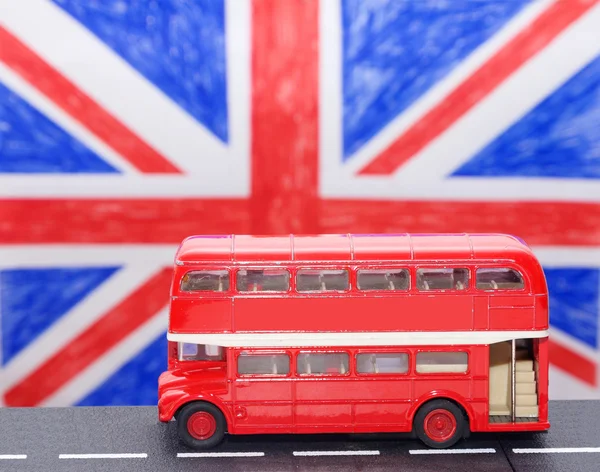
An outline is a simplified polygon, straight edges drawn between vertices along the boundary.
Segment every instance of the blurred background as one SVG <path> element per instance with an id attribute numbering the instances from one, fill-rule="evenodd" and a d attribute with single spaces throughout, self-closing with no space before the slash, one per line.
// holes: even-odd
<path id="1" fill-rule="evenodd" d="M 523 237 L 542 261 L 549 285 L 552 332 L 550 390 L 552 399 L 599 398 L 598 373 L 600 226 L 600 2 L 592 0 L 22 0 L 0 4 L 0 403 L 7 405 L 155 405 L 156 380 L 166 365 L 166 323 L 171 264 L 178 243 L 188 235 L 223 233 L 256 234 L 353 232 L 507 232 Z"/>

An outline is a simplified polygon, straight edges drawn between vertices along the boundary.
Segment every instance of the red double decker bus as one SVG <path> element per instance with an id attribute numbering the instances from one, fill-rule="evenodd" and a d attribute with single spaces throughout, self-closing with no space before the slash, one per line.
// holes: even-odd
<path id="1" fill-rule="evenodd" d="M 159 378 L 159 419 L 165 423 L 175 417 L 181 441 L 194 448 L 209 448 L 219 443 L 225 434 L 371 432 L 414 432 L 426 445 L 438 448 L 449 447 L 471 432 L 530 431 L 548 430 L 548 293 L 542 268 L 526 244 L 514 236 L 489 234 L 404 234 L 400 235 L 330 235 L 270 237 L 242 236 L 195 236 L 184 240 L 177 251 L 171 293 L 168 368 Z"/>

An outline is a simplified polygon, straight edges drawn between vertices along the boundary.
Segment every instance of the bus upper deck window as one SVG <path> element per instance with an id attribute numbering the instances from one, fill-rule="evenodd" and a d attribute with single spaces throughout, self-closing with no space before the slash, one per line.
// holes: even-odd
<path id="1" fill-rule="evenodd" d="M 508 268 L 479 268 L 476 273 L 476 283 L 477 289 L 488 290 L 516 290 L 524 288 L 524 281 L 522 275 L 516 270 Z"/>
<path id="2" fill-rule="evenodd" d="M 422 291 L 433 290 L 464 290 L 468 288 L 469 280 L 469 270 L 466 268 L 421 268 L 417 270 L 417 288 Z"/>
<path id="3" fill-rule="evenodd" d="M 200 270 L 187 272 L 182 278 L 180 287 L 182 291 L 186 292 L 195 291 L 216 291 L 220 292 L 229 290 L 229 274 L 227 270 Z"/>
<path id="4" fill-rule="evenodd" d="M 362 269 L 357 271 L 357 282 L 359 290 L 409 290 L 409 273 L 407 269 Z"/>
<path id="5" fill-rule="evenodd" d="M 290 274 L 288 270 L 283 268 L 271 268 L 267 269 L 241 269 L 237 271 L 236 289 L 241 292 L 284 292 L 289 290 Z"/>
<path id="6" fill-rule="evenodd" d="M 345 291 L 349 289 L 349 273 L 347 269 L 336 270 L 318 269 L 299 269 L 297 273 L 296 284 L 297 282 L 297 290 L 300 292 L 338 291 Z"/>

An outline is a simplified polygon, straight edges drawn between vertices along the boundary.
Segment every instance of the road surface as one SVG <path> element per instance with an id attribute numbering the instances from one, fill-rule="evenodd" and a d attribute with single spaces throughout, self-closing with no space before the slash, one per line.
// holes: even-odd
<path id="1" fill-rule="evenodd" d="M 430 450 L 417 440 L 401 434 L 367 435 L 286 435 L 230 436 L 216 449 L 198 455 L 178 442 L 174 421 L 165 425 L 158 422 L 156 407 L 141 407 L 15 408 L 0 408 L 0 471 L 38 471 L 53 472 L 82 470 L 109 471 L 257 471 L 265 472 L 308 471 L 332 472 L 405 470 L 416 471 L 458 470 L 463 471 L 523 471 L 536 472 L 600 470 L 600 401 L 562 401 L 550 403 L 551 431 L 542 433 L 497 434 L 475 434 L 448 450 Z"/>

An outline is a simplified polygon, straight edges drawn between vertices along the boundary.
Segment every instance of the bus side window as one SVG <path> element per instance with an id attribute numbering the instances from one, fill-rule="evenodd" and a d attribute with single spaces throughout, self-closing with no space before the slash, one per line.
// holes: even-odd
<path id="1" fill-rule="evenodd" d="M 417 271 L 417 289 L 422 291 L 433 290 L 464 290 L 468 288 L 469 284 L 469 270 L 466 268 L 419 268 Z"/>
<path id="2" fill-rule="evenodd" d="M 286 354 L 255 354 L 241 353 L 237 358 L 238 372 L 241 375 L 287 375 L 290 371 L 290 357 Z"/>
<path id="3" fill-rule="evenodd" d="M 516 270 L 508 268 L 479 268 L 476 273 L 476 285 L 477 289 L 486 290 L 496 290 L 500 289 L 507 290 L 518 290 L 524 288 L 524 283 L 523 276 Z"/>
<path id="4" fill-rule="evenodd" d="M 178 346 L 178 359 L 181 361 L 220 361 L 224 360 L 224 349 L 220 346 L 188 343 L 180 342 Z"/>
<path id="5" fill-rule="evenodd" d="M 317 375 L 338 374 L 345 375 L 349 373 L 349 357 L 347 353 L 300 353 L 297 357 L 297 373 L 300 375 Z"/>
<path id="6" fill-rule="evenodd" d="M 314 269 L 299 269 L 296 276 L 297 292 L 341 291 L 345 291 L 349 289 L 349 271 L 346 269 L 336 270 Z"/>
<path id="7" fill-rule="evenodd" d="M 362 374 L 379 374 L 402 373 L 408 373 L 408 354 L 404 353 L 360 353 L 356 355 L 357 369 L 357 373 Z"/>
<path id="8" fill-rule="evenodd" d="M 201 270 L 197 271 L 189 271 L 182 277 L 180 287 L 181 291 L 187 292 L 194 291 L 214 291 L 221 292 L 229 290 L 229 272 L 226 270 Z"/>
<path id="9" fill-rule="evenodd" d="M 467 371 L 468 363 L 468 354 L 465 352 L 418 352 L 416 356 L 416 373 L 464 373 Z"/>
<path id="10" fill-rule="evenodd" d="M 359 290 L 400 290 L 404 291 L 409 289 L 409 274 L 407 269 L 361 269 L 357 271 L 357 284 Z"/>
<path id="11" fill-rule="evenodd" d="M 241 292 L 283 292 L 289 290 L 290 278 L 290 274 L 287 269 L 279 268 L 270 268 L 268 269 L 241 269 L 237 271 L 236 289 Z"/>

